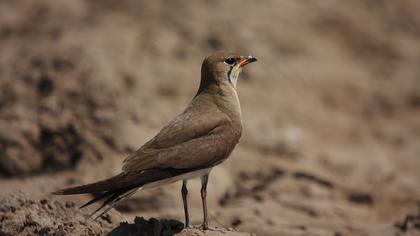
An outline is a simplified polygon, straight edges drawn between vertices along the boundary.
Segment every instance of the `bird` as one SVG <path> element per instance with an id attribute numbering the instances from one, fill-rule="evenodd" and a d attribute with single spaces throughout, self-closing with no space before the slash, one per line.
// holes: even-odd
<path id="1" fill-rule="evenodd" d="M 113 177 L 89 184 L 61 189 L 52 193 L 57 195 L 92 194 L 96 196 L 79 208 L 83 208 L 100 200 L 104 200 L 101 206 L 93 212 L 92 216 L 101 211 L 97 218 L 108 212 L 121 200 L 129 197 L 140 190 L 175 182 L 182 181 L 181 192 L 185 218 L 185 227 L 191 227 L 189 218 L 187 197 L 188 193 L 187 182 L 193 178 L 201 178 L 201 194 L 203 213 L 203 222 L 200 227 L 204 230 L 209 229 L 207 206 L 207 185 L 212 168 L 223 162 L 228 158 L 239 141 L 242 133 L 242 123 L 240 102 L 237 91 L 237 83 L 240 73 L 245 66 L 258 60 L 254 56 L 220 51 L 214 53 L 203 60 L 201 68 L 201 78 L 198 90 L 184 111 L 179 114 L 162 128 L 155 136 L 133 153 L 129 155 L 123 160 L 122 171 Z"/>

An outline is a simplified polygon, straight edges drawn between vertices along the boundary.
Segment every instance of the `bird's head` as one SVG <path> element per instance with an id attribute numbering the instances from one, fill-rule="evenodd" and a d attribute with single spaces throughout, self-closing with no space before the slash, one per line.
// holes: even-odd
<path id="1" fill-rule="evenodd" d="M 199 92 L 203 90 L 207 87 L 214 84 L 215 85 L 228 84 L 236 89 L 236 85 L 239 75 L 241 71 L 244 66 L 258 60 L 252 56 L 245 56 L 234 53 L 222 52 L 217 52 L 205 58 L 202 65 L 201 72 L 201 81 L 200 85 Z"/>

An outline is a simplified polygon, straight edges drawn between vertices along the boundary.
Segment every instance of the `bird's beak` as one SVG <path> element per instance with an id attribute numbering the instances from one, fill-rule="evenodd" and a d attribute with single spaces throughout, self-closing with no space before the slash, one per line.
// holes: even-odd
<path id="1" fill-rule="evenodd" d="M 250 55 L 248 56 L 241 56 L 241 59 L 239 63 L 240 67 L 242 67 L 253 62 L 256 62 L 257 60 L 256 58 Z"/>

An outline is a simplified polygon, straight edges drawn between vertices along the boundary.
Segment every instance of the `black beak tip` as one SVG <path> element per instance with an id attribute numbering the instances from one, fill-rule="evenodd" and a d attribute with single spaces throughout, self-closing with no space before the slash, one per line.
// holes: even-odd
<path id="1" fill-rule="evenodd" d="M 241 67 L 246 65 L 257 61 L 258 60 L 254 57 L 250 55 L 248 56 L 241 56 L 241 60 L 240 65 Z"/>
<path id="2" fill-rule="evenodd" d="M 253 57 L 254 56 L 249 56 L 248 59 L 249 64 L 250 63 L 258 61 L 257 58 Z"/>

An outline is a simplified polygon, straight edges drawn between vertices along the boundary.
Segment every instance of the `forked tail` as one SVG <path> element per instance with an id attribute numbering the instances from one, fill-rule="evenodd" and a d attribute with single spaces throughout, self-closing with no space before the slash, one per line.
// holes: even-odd
<path id="1" fill-rule="evenodd" d="M 174 169 L 155 169 L 139 171 L 123 172 L 113 177 L 97 182 L 89 184 L 57 190 L 52 194 L 61 195 L 84 194 L 90 193 L 97 195 L 97 196 L 80 207 L 83 208 L 101 200 L 105 199 L 101 206 L 93 212 L 90 216 L 95 215 L 98 211 L 103 210 L 95 219 L 96 219 L 109 211 L 121 200 L 130 196 L 140 189 L 141 189 L 143 185 L 175 176 L 190 171 L 185 169 Z"/>

